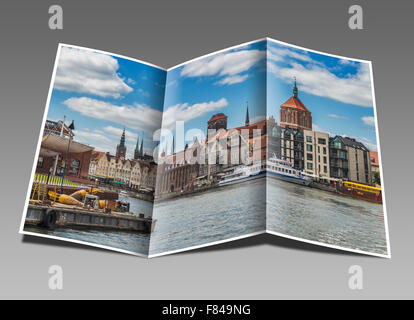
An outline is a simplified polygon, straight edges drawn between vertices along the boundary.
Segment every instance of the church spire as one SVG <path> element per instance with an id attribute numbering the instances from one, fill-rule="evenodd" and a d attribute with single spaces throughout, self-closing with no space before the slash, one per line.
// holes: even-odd
<path id="1" fill-rule="evenodd" d="M 171 146 L 171 155 L 175 154 L 174 153 L 175 147 L 175 138 L 173 135 L 173 138 Z"/>
<path id="2" fill-rule="evenodd" d="M 139 136 L 138 136 L 136 144 L 135 151 L 136 153 L 139 152 Z"/>
<path id="3" fill-rule="evenodd" d="M 248 103 L 246 100 L 246 107 L 247 105 L 246 113 L 246 117 L 245 124 L 246 126 L 249 125 L 249 112 L 248 107 Z"/>
<path id="4" fill-rule="evenodd" d="M 298 98 L 298 90 L 296 82 L 296 77 L 294 77 L 294 83 L 293 92 L 293 96 L 294 98 Z"/>
<path id="5" fill-rule="evenodd" d="M 138 160 L 140 155 L 139 140 L 139 136 L 138 136 L 135 149 L 134 152 L 134 159 L 137 160 Z"/>
<path id="6" fill-rule="evenodd" d="M 124 159 L 126 155 L 125 137 L 125 128 L 124 126 L 123 132 L 121 136 L 120 142 L 117 146 L 116 151 L 116 158 L 120 158 Z"/>
<path id="7" fill-rule="evenodd" d="M 123 148 L 125 147 L 125 128 L 124 126 L 123 132 L 121 136 L 120 143 L 120 147 Z"/>
<path id="8" fill-rule="evenodd" d="M 143 139 L 144 141 L 143 137 L 141 141 L 140 152 L 140 156 L 143 156 L 144 155 L 143 146 Z"/>

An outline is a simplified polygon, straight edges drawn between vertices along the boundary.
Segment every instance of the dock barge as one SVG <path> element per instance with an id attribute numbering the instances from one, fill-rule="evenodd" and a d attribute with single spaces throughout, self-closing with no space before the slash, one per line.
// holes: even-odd
<path id="1" fill-rule="evenodd" d="M 42 227 L 49 229 L 62 228 L 68 227 L 73 228 L 102 229 L 124 231 L 150 233 L 154 230 L 156 221 L 150 217 L 146 217 L 142 214 L 137 215 L 126 213 L 119 213 L 115 212 L 107 213 L 103 210 L 81 208 L 80 207 L 56 203 L 52 206 L 45 203 L 29 203 L 25 221 L 25 225 L 32 225 Z"/>

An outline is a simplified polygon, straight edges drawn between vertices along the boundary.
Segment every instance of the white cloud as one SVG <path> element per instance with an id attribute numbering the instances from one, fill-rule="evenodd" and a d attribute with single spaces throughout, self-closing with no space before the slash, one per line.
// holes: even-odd
<path id="1" fill-rule="evenodd" d="M 373 116 L 365 116 L 360 119 L 364 122 L 364 124 L 371 126 L 375 126 L 375 120 Z"/>
<path id="2" fill-rule="evenodd" d="M 121 136 L 123 132 L 123 129 L 114 127 L 112 126 L 107 126 L 102 129 L 107 133 L 112 134 L 116 139 L 120 139 Z M 126 141 L 131 143 L 135 144 L 138 138 L 138 134 L 130 131 L 129 130 L 125 130 L 125 133 Z"/>
<path id="3" fill-rule="evenodd" d="M 86 143 L 93 146 L 93 142 L 97 142 L 97 141 L 106 143 L 110 143 L 111 141 L 109 138 L 104 135 L 101 131 L 97 130 L 91 131 L 87 129 L 84 129 L 87 131 L 74 130 L 75 138 L 75 140 Z"/>
<path id="4" fill-rule="evenodd" d="M 357 72 L 353 75 L 348 75 L 344 77 L 340 77 L 330 71 L 328 68 L 318 61 L 314 60 L 308 55 L 296 52 L 286 49 L 278 49 L 269 47 L 267 68 L 270 73 L 288 83 L 292 83 L 294 77 L 296 77 L 298 82 L 299 92 L 302 91 L 315 95 L 330 98 L 345 103 L 366 107 L 372 107 L 372 95 L 370 79 L 370 72 L 368 63 L 362 63 L 348 62 L 345 60 L 338 60 L 338 66 L 346 64 L 351 65 L 358 66 Z M 283 61 L 283 66 L 277 65 Z"/>
<path id="5" fill-rule="evenodd" d="M 93 146 L 96 151 L 108 152 L 114 155 L 116 151 L 116 147 L 119 143 L 122 133 L 123 129 L 118 128 L 111 126 L 105 126 L 102 130 L 98 129 L 90 130 L 87 127 L 82 130 L 75 130 L 75 140 L 79 142 Z M 131 159 L 133 158 L 137 139 L 138 135 L 136 133 L 126 130 L 126 147 L 127 149 L 126 158 Z M 152 149 L 144 146 L 144 151 L 148 154 L 152 154 Z"/>
<path id="6" fill-rule="evenodd" d="M 224 85 L 227 85 L 225 84 L 229 85 L 243 82 L 245 80 L 249 77 L 248 76 L 247 74 L 243 75 L 239 75 L 231 76 L 226 77 L 216 83 Z"/>
<path id="7" fill-rule="evenodd" d="M 319 96 L 326 97 L 345 103 L 353 104 L 365 107 L 372 107 L 372 96 L 371 92 L 369 68 L 368 64 L 361 63 L 357 73 L 354 75 L 341 78 L 330 72 L 328 69 L 312 64 L 305 66 L 298 63 L 292 63 L 287 67 L 278 67 L 268 70 L 286 82 L 291 83 L 295 76 L 298 82 L 299 92 L 302 91 Z"/>
<path id="8" fill-rule="evenodd" d="M 74 92 L 91 94 L 103 97 L 109 97 L 118 98 L 122 95 L 131 92 L 133 89 L 124 82 L 117 73 L 119 66 L 116 59 L 108 55 L 86 50 L 66 47 L 62 47 L 57 68 L 54 86 L 57 89 Z"/>
<path id="9" fill-rule="evenodd" d="M 270 46 L 269 48 L 268 46 L 268 51 L 267 55 L 268 59 L 275 61 L 283 61 L 287 58 L 293 58 L 293 59 L 302 61 L 307 62 L 313 62 L 313 60 L 305 53 L 307 52 L 300 50 L 304 53 L 301 53 L 287 49 L 283 49 L 275 48 Z"/>
<path id="10" fill-rule="evenodd" d="M 145 105 L 141 105 L 137 104 L 133 105 L 116 105 L 106 102 L 86 97 L 77 98 L 73 97 L 62 102 L 71 109 L 80 113 L 85 116 L 103 120 L 111 121 L 127 127 L 141 131 L 146 131 L 150 134 L 161 126 L 162 113 Z"/>
<path id="11" fill-rule="evenodd" d="M 339 119 L 345 120 L 349 120 L 349 118 L 345 116 L 334 114 L 328 114 L 328 117 Z"/>
<path id="12" fill-rule="evenodd" d="M 252 50 L 243 50 L 217 54 L 211 57 L 203 58 L 187 64 L 183 68 L 181 72 L 181 76 L 190 77 L 212 76 L 216 75 L 220 77 L 227 77 L 217 83 L 224 84 L 232 84 L 241 82 L 247 79 L 247 75 L 236 77 L 234 76 L 247 71 L 254 65 L 261 60 L 266 57 L 266 52 L 263 50 L 258 50 L 254 49 Z"/>
<path id="13" fill-rule="evenodd" d="M 139 87 L 138 91 L 142 96 L 146 97 L 150 97 L 150 93 L 149 92 L 144 90 L 140 88 Z"/>
<path id="14" fill-rule="evenodd" d="M 373 151 L 377 151 L 377 144 L 373 142 L 369 139 L 365 137 L 360 137 L 355 139 L 358 141 L 361 141 L 369 150 Z"/>
<path id="15" fill-rule="evenodd" d="M 221 98 L 220 100 L 214 101 L 198 103 L 191 105 L 187 103 L 183 103 L 174 105 L 170 107 L 164 112 L 163 119 L 163 127 L 172 129 L 175 125 L 175 121 L 183 121 L 185 122 L 199 117 L 203 115 L 222 108 L 228 106 L 228 102 L 225 98 Z"/>
<path id="16" fill-rule="evenodd" d="M 332 137 L 336 135 L 336 134 L 331 132 L 328 130 L 322 128 L 318 125 L 314 123 L 312 125 L 312 130 L 318 132 L 327 133 L 328 135 Z"/>
<path id="17" fill-rule="evenodd" d="M 254 123 L 259 122 L 266 119 L 266 116 L 264 115 L 258 115 L 250 119 L 250 123 Z"/>

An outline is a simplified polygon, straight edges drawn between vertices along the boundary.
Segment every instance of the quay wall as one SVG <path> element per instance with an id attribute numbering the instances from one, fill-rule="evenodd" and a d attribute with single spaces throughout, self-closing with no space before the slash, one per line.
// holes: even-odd
<path id="1" fill-rule="evenodd" d="M 26 217 L 25 223 L 29 225 L 39 225 L 51 229 L 58 227 L 81 227 L 93 229 L 96 228 L 117 230 L 124 231 L 134 231 L 147 233 L 152 232 L 155 226 L 155 220 L 149 217 L 130 215 L 125 214 L 103 213 L 85 210 L 73 209 L 35 205 L 29 205 Z"/>

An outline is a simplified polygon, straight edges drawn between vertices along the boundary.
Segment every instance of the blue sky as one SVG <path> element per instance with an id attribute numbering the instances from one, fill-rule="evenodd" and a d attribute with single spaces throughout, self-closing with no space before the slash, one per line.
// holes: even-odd
<path id="1" fill-rule="evenodd" d="M 268 49 L 268 73 L 267 77 L 268 115 L 273 115 L 279 124 L 279 117 L 280 105 L 291 96 L 294 80 L 296 76 L 299 93 L 299 98 L 312 114 L 313 130 L 330 133 L 332 135 L 343 135 L 355 138 L 363 143 L 371 150 L 377 150 L 374 115 L 369 64 L 367 63 L 333 57 L 300 49 L 269 40 Z"/>
<path id="2" fill-rule="evenodd" d="M 65 114 L 68 122 L 75 121 L 75 140 L 94 146 L 96 150 L 114 153 L 124 126 L 126 130 L 127 150 L 127 157 L 132 158 L 138 136 L 144 139 L 144 150 L 151 155 L 154 145 L 151 132 L 160 127 L 162 114 L 166 75 L 166 71 L 135 61 L 91 50 L 62 45 L 58 62 L 47 118 L 53 120 L 62 120 Z"/>
<path id="3" fill-rule="evenodd" d="M 221 112 L 228 116 L 228 129 L 244 125 L 246 112 L 246 105 L 248 104 L 251 123 L 265 118 L 266 114 L 266 40 L 245 46 L 239 47 L 199 59 L 168 71 L 167 80 L 167 86 L 164 104 L 163 127 L 174 130 L 176 120 L 184 121 L 185 131 L 192 129 L 200 129 L 206 136 L 207 122 L 214 114 Z"/>
<path id="4" fill-rule="evenodd" d="M 162 126 L 174 130 L 176 120 L 185 121 L 185 130 L 198 129 L 206 135 L 207 122 L 212 115 L 221 112 L 228 116 L 228 129 L 244 125 L 247 102 L 251 123 L 273 115 L 279 124 L 279 106 L 292 95 L 293 78 L 297 78 L 300 99 L 312 113 L 314 130 L 354 137 L 373 150 L 377 150 L 369 68 L 368 64 L 315 53 L 272 41 L 263 40 L 205 56 L 167 71 L 135 61 L 87 49 L 63 46 L 61 50 L 47 119 L 57 120 L 67 116 L 67 122 L 75 120 L 75 140 L 94 146 L 96 150 L 114 153 L 123 128 L 126 127 L 127 147 L 127 156 L 132 157 L 137 138 L 144 136 L 144 150 L 150 154 L 155 144 L 152 140 L 152 132 Z"/>
<path id="5" fill-rule="evenodd" d="M 205 133 L 208 119 L 214 114 L 222 112 L 228 116 L 228 128 L 244 125 L 246 109 L 246 101 L 248 102 L 251 122 L 273 115 L 279 124 L 279 106 L 291 96 L 294 77 L 296 77 L 299 89 L 299 97 L 312 113 L 314 130 L 353 137 L 364 143 L 370 150 L 376 150 L 376 139 L 370 79 L 369 64 L 345 59 L 341 59 L 300 49 L 269 40 L 264 40 L 203 57 L 175 68 L 168 71 L 164 106 L 163 127 L 174 130 L 175 121 L 180 120 L 185 121 L 185 130 L 196 128 Z"/>

